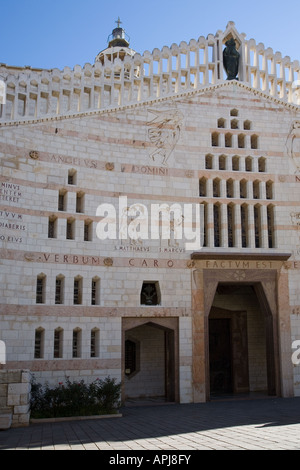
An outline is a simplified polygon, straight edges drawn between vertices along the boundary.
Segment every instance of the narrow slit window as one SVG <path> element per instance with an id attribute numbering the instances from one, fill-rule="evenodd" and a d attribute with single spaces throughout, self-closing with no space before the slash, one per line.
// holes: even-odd
<path id="1" fill-rule="evenodd" d="M 64 278 L 62 277 L 58 277 L 56 278 L 55 293 L 55 304 L 63 304 L 64 302 Z"/>
<path id="2" fill-rule="evenodd" d="M 100 335 L 100 330 L 96 328 L 94 328 L 91 332 L 91 342 L 90 357 L 93 358 L 99 357 L 99 353 Z"/>
<path id="3" fill-rule="evenodd" d="M 230 203 L 227 207 L 227 211 L 228 229 L 228 247 L 230 248 L 234 247 L 235 240 L 234 227 L 234 206 L 231 204 Z"/>
<path id="4" fill-rule="evenodd" d="M 80 277 L 78 277 L 74 279 L 74 284 L 73 297 L 73 301 L 74 305 L 81 305 L 82 303 L 82 278 Z"/>
<path id="5" fill-rule="evenodd" d="M 46 276 L 42 275 L 40 275 L 37 277 L 36 288 L 36 303 L 39 304 L 44 304 L 45 302 L 45 290 L 46 280 Z"/>
<path id="6" fill-rule="evenodd" d="M 54 331 L 54 347 L 53 354 L 55 359 L 64 357 L 63 356 L 63 330 L 60 328 L 59 328 Z"/>
<path id="7" fill-rule="evenodd" d="M 267 213 L 268 233 L 268 247 L 270 248 L 274 248 L 275 246 L 275 234 L 274 229 L 275 231 L 274 220 L 274 206 L 268 206 L 267 209 Z"/>
<path id="8" fill-rule="evenodd" d="M 80 358 L 81 356 L 81 339 L 82 335 L 81 333 L 81 329 L 77 328 L 73 330 L 72 349 L 72 357 L 75 358 Z"/>
<path id="9" fill-rule="evenodd" d="M 261 246 L 261 207 L 259 206 L 255 206 L 254 209 L 254 214 L 255 232 L 255 246 L 256 248 L 260 248 Z"/>
<path id="10" fill-rule="evenodd" d="M 241 228 L 242 244 L 242 248 L 246 248 L 248 245 L 248 206 L 246 205 L 242 205 L 241 208 Z"/>
<path id="11" fill-rule="evenodd" d="M 44 357 L 44 329 L 40 328 L 39 328 L 35 330 L 35 339 L 34 354 L 34 358 L 36 359 L 40 359 Z"/>
<path id="12" fill-rule="evenodd" d="M 91 305 L 100 305 L 100 279 L 96 277 L 92 279 L 91 286 Z"/>
<path id="13" fill-rule="evenodd" d="M 48 224 L 48 237 L 49 239 L 54 238 L 52 239 L 57 238 L 57 218 L 55 217 L 49 217 Z"/>
<path id="14" fill-rule="evenodd" d="M 221 212 L 220 207 L 217 203 L 217 205 L 214 205 L 214 209 L 213 213 L 214 217 L 214 246 L 216 247 L 220 247 L 221 245 Z"/>

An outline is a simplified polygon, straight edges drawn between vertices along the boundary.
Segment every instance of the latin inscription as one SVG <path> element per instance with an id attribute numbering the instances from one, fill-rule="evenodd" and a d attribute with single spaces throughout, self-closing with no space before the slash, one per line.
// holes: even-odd
<path id="1" fill-rule="evenodd" d="M 61 163 L 74 166 L 83 166 L 87 168 L 91 168 L 94 169 L 98 168 L 97 161 L 88 159 L 82 159 L 75 157 L 66 156 L 58 155 L 52 155 L 51 160 L 52 161 L 56 163 Z"/>
<path id="2" fill-rule="evenodd" d="M 20 186 L 16 184 L 2 182 L 0 189 L 0 201 L 10 202 L 17 203 L 19 202 L 22 196 L 22 193 L 20 189 Z"/>
<path id="3" fill-rule="evenodd" d="M 7 233 L 7 231 L 18 231 L 22 232 L 26 231 L 26 227 L 23 223 L 23 215 L 19 214 L 9 211 L 0 211 L 0 242 L 19 243 L 23 243 L 23 238 L 14 233 Z"/>
<path id="4" fill-rule="evenodd" d="M 145 165 L 134 165 L 130 166 L 128 165 L 124 165 L 121 167 L 121 171 L 123 172 L 127 171 L 133 173 L 137 173 L 147 175 L 149 175 L 168 176 L 168 169 L 163 167 L 157 167 Z"/>
<path id="5" fill-rule="evenodd" d="M 214 260 L 210 261 L 206 261 L 205 263 L 205 267 L 209 269 L 213 268 L 224 269 L 231 269 L 235 268 L 240 269 L 272 269 L 273 265 L 272 261 L 253 261 L 255 262 L 247 261 L 223 260 L 219 261 Z"/>

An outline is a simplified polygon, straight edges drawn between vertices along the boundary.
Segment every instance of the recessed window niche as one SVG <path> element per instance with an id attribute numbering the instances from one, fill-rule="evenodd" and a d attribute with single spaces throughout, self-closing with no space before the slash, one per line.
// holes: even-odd
<path id="1" fill-rule="evenodd" d="M 161 301 L 161 297 L 160 293 L 159 282 L 153 281 L 144 281 L 143 284 L 141 292 L 140 301 L 141 305 L 150 306 L 160 305 Z"/>

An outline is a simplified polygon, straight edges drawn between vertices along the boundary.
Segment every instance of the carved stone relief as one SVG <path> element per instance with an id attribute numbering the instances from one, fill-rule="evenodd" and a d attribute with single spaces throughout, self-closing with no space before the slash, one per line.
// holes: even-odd
<path id="1" fill-rule="evenodd" d="M 148 111 L 150 114 L 147 124 L 148 128 L 148 137 L 151 143 L 154 144 L 155 149 L 151 152 L 150 157 L 153 161 L 164 166 L 167 166 L 167 162 L 177 143 L 180 137 L 183 115 L 180 111 L 177 110 L 176 106 L 171 107 L 163 107 L 159 109 L 153 109 L 149 108 Z"/>
<path id="2" fill-rule="evenodd" d="M 300 120 L 299 122 L 298 120 L 293 122 L 290 132 L 288 136 L 286 144 L 289 157 L 292 159 L 294 165 L 295 165 L 296 169 L 295 173 L 299 173 L 300 171 Z"/>

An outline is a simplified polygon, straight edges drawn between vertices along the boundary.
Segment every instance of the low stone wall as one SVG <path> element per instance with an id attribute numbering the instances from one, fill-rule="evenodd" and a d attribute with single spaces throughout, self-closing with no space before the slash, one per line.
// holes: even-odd
<path id="1" fill-rule="evenodd" d="M 11 427 L 23 427 L 29 425 L 30 413 L 30 392 L 31 388 L 30 379 L 31 378 L 30 371 L 26 370 L 0 370 L 0 430 L 7 429 Z"/>

